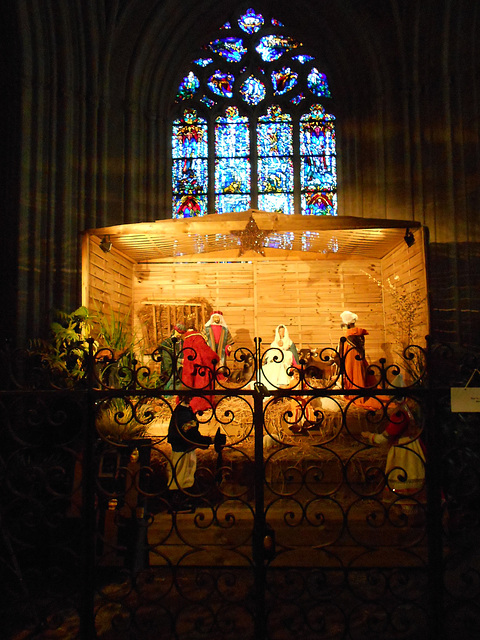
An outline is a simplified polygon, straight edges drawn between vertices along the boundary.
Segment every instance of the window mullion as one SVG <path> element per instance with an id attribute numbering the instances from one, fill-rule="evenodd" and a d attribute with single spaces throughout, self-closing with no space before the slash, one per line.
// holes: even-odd
<path id="1" fill-rule="evenodd" d="M 301 185 L 300 181 L 301 165 L 299 135 L 300 130 L 298 118 L 293 118 L 293 128 L 292 132 L 293 138 L 292 142 L 293 152 L 294 188 L 293 186 L 294 206 L 294 214 L 302 214 L 301 205 Z"/>
<path id="2" fill-rule="evenodd" d="M 251 208 L 255 209 L 258 208 L 258 157 L 257 134 L 257 116 L 250 116 L 250 152 L 251 174 Z"/>
<path id="3" fill-rule="evenodd" d="M 208 177 L 209 175 L 208 184 L 208 212 L 215 213 L 215 191 L 216 187 L 215 182 L 215 163 L 216 159 L 215 148 L 215 118 L 210 118 L 208 125 Z"/>

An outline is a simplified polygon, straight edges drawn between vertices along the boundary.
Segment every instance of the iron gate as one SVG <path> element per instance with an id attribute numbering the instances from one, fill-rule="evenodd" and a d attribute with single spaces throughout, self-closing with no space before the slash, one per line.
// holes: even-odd
<path id="1" fill-rule="evenodd" d="M 175 359 L 170 379 L 165 379 L 157 352 L 147 364 L 116 359 L 111 352 L 95 351 L 93 341 L 81 356 L 81 373 L 75 378 L 57 374 L 37 355 L 20 351 L 3 353 L 1 402 L 2 428 L 2 565 L 6 594 L 2 601 L 5 637 L 50 637 L 79 638 L 286 639 L 301 635 L 305 638 L 426 638 L 477 637 L 479 594 L 478 552 L 479 442 L 477 414 L 451 414 L 449 387 L 464 385 L 477 363 L 471 356 L 458 360 L 444 347 L 410 348 L 404 354 L 417 367 L 408 384 L 399 375 L 403 368 L 383 362 L 369 369 L 374 381 L 363 389 L 349 384 L 345 353 L 329 350 L 290 369 L 290 388 L 270 385 L 260 342 L 254 353 L 238 350 L 230 368 L 199 370 L 200 386 L 194 389 L 179 386 L 180 362 Z M 166 435 L 179 395 L 208 399 L 215 408 L 199 413 L 200 432 L 213 438 L 217 430 L 226 435 L 226 445 L 196 450 L 195 482 L 191 487 L 174 489 L 177 473 Z M 392 440 L 380 438 L 400 406 L 408 412 L 410 429 Z"/>

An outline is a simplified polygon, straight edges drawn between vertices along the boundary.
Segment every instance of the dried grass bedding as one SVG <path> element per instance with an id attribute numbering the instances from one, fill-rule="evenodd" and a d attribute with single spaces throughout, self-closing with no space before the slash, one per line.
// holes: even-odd
<path id="1" fill-rule="evenodd" d="M 287 398 L 274 399 L 270 398 L 264 402 L 264 458 L 266 483 L 276 487 L 299 482 L 320 482 L 327 485 L 340 484 L 346 476 L 348 483 L 364 483 L 372 468 L 378 469 L 377 477 L 385 465 L 386 451 L 383 447 L 367 447 L 360 437 L 360 431 L 382 430 L 380 417 L 365 409 L 351 405 L 343 412 L 337 404 L 337 410 L 324 409 L 315 401 L 317 423 L 313 426 L 307 421 L 305 428 L 301 426 L 303 416 L 300 410 L 294 415 L 297 403 Z M 213 435 L 218 427 L 227 434 L 227 443 L 222 456 L 222 464 L 224 483 L 230 485 L 230 491 L 235 492 L 235 486 L 253 489 L 254 435 L 252 406 L 245 397 L 234 396 L 221 398 L 214 413 L 210 411 L 200 417 L 202 433 Z M 153 408 L 155 416 L 149 430 L 153 445 L 151 457 L 157 484 L 161 476 L 166 483 L 166 470 L 170 448 L 166 440 L 168 425 L 176 398 L 157 400 Z M 217 472 L 218 456 L 213 447 L 197 451 L 198 465 L 196 470 L 203 475 L 214 477 Z"/>

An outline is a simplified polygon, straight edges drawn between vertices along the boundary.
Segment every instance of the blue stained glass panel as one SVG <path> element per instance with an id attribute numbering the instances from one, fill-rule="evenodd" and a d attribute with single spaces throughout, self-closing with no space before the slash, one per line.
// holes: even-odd
<path id="1" fill-rule="evenodd" d="M 172 158 L 182 158 L 205 157 L 208 155 L 207 135 L 207 122 L 202 118 L 197 118 L 195 110 L 189 110 L 185 112 L 184 118 L 175 120 L 173 124 L 172 149 Z"/>
<path id="2" fill-rule="evenodd" d="M 276 60 L 289 51 L 299 46 L 301 44 L 292 38 L 287 36 L 273 35 L 262 36 L 256 48 L 256 50 L 264 61 L 269 62 Z"/>
<path id="3" fill-rule="evenodd" d="M 335 131 L 333 122 L 334 118 L 331 114 L 326 114 L 324 108 L 319 105 L 313 105 L 309 113 L 302 116 L 300 122 L 300 153 L 303 155 L 322 155 L 326 153 L 335 153 L 336 149 Z"/>
<path id="4" fill-rule="evenodd" d="M 307 62 L 314 60 L 314 57 L 309 55 L 301 54 L 296 56 L 293 56 L 292 60 L 298 60 L 301 64 L 305 64 Z"/>
<path id="5" fill-rule="evenodd" d="M 300 144 L 301 164 L 300 169 L 301 203 L 302 212 L 306 215 L 336 215 L 337 200 L 335 191 L 337 182 L 336 165 L 336 152 L 335 131 L 333 122 L 334 118 L 330 114 L 326 114 L 324 108 L 320 105 L 313 105 L 308 114 L 304 114 L 300 120 Z"/>
<path id="6" fill-rule="evenodd" d="M 251 169 L 249 160 L 246 158 L 218 158 L 215 163 L 215 189 L 216 193 L 221 193 L 226 194 L 231 193 L 249 193 L 251 188 Z"/>
<path id="7" fill-rule="evenodd" d="M 297 84 L 298 74 L 290 69 L 289 67 L 284 67 L 278 71 L 274 71 L 271 75 L 275 95 L 282 95 L 286 93 L 290 90 Z"/>
<path id="8" fill-rule="evenodd" d="M 243 42 L 241 38 L 229 37 L 223 39 L 215 40 L 209 44 L 209 48 L 215 53 L 216 53 L 230 62 L 239 62 L 247 51 L 247 49 L 243 46 Z"/>
<path id="9" fill-rule="evenodd" d="M 216 125 L 215 133 L 216 147 L 216 155 L 222 157 L 235 157 L 241 155 L 247 155 L 249 150 L 249 132 L 247 123 L 241 123 L 237 125 Z"/>
<path id="10" fill-rule="evenodd" d="M 287 215 L 291 215 L 294 213 L 293 194 L 289 193 L 284 193 L 274 194 L 268 193 L 266 194 L 259 194 L 258 199 L 258 206 L 260 210 L 273 212 L 276 211 L 280 211 Z"/>
<path id="11" fill-rule="evenodd" d="M 265 97 L 266 93 L 266 89 L 264 84 L 253 76 L 248 77 L 240 88 L 240 93 L 244 101 L 251 105 L 256 105 L 260 103 Z"/>
<path id="12" fill-rule="evenodd" d="M 198 66 L 205 67 L 213 63 L 213 59 L 211 58 L 200 58 L 195 60 L 194 59 L 194 63 L 198 65 Z"/>
<path id="13" fill-rule="evenodd" d="M 285 191 L 293 191 L 293 165 L 292 158 L 278 157 L 265 157 L 258 159 L 258 187 L 259 193 L 277 193 Z"/>
<path id="14" fill-rule="evenodd" d="M 212 92 L 220 96 L 230 98 L 233 96 L 233 88 L 234 78 L 233 74 L 223 73 L 220 71 L 216 71 L 209 79 L 207 83 Z"/>
<path id="15" fill-rule="evenodd" d="M 264 24 L 264 20 L 262 14 L 257 14 L 251 8 L 246 11 L 245 15 L 241 16 L 238 21 L 238 23 L 241 29 L 250 34 L 257 32 Z"/>
<path id="16" fill-rule="evenodd" d="M 328 86 L 327 79 L 325 74 L 319 72 L 316 68 L 312 68 L 312 69 L 307 79 L 307 83 L 308 87 L 314 95 L 318 96 L 329 97 L 331 96 Z"/>
<path id="17" fill-rule="evenodd" d="M 315 104 L 302 116 L 298 108 L 313 96 L 331 97 L 326 76 L 313 66 L 315 58 L 303 52 L 300 42 L 284 34 L 283 24 L 275 19 L 266 24 L 263 16 L 249 8 L 241 14 L 236 23 L 225 22 L 220 33 L 202 47 L 202 53 L 193 61 L 195 72 L 191 71 L 179 84 L 177 101 L 194 100 L 207 119 L 199 118 L 196 111 L 189 107 L 182 118 L 174 121 L 172 131 L 172 152 L 173 218 L 207 214 L 208 201 L 213 195 L 215 210 L 219 212 L 246 210 L 251 206 L 251 189 L 252 171 L 257 183 L 259 197 L 254 205 L 268 211 L 283 211 L 289 215 L 299 210 L 308 215 L 336 214 L 336 148 L 334 116 L 326 113 L 323 105 Z M 228 102 L 239 104 L 239 99 L 244 101 L 243 109 L 266 103 L 266 116 L 239 117 L 239 109 Z M 292 117 L 279 106 L 271 103 L 272 96 L 288 96 Z M 252 168 L 250 142 L 254 134 L 256 147 L 254 154 L 257 166 Z M 216 117 L 212 109 L 227 106 L 224 117 Z M 206 79 L 199 81 L 200 68 L 208 68 Z M 206 138 L 213 124 L 214 144 Z M 300 182 L 294 186 L 293 162 L 296 168 L 295 176 Z M 223 59 L 215 69 L 214 62 Z M 296 140 L 293 145 L 294 123 Z"/>
<path id="18" fill-rule="evenodd" d="M 259 122 L 257 129 L 257 147 L 259 156 L 269 156 L 273 155 L 280 156 L 289 155 L 293 153 L 292 136 L 292 124 L 289 122 L 271 122 L 263 123 Z"/>
<path id="19" fill-rule="evenodd" d="M 200 158 L 194 159 L 181 159 L 173 161 L 172 181 L 173 191 L 177 193 L 201 193 L 206 191 L 206 181 L 208 173 L 208 164 L 206 159 Z"/>
<path id="20" fill-rule="evenodd" d="M 251 201 L 250 194 L 217 194 L 215 197 L 215 211 L 218 213 L 223 213 L 233 211 L 243 211 L 248 210 L 251 206 Z"/>
<path id="21" fill-rule="evenodd" d="M 193 72 L 190 72 L 182 81 L 179 86 L 177 97 L 178 98 L 183 100 L 192 98 L 200 86 L 200 82 Z"/>
<path id="22" fill-rule="evenodd" d="M 233 106 L 227 108 L 225 116 L 221 116 L 216 119 L 215 130 L 215 148 L 216 156 L 221 157 L 227 157 L 246 156 L 249 152 L 249 122 L 247 117 L 239 116 L 238 108 Z"/>
<path id="23" fill-rule="evenodd" d="M 314 186 L 324 189 L 334 189 L 336 186 L 336 157 L 333 155 L 328 155 L 324 156 L 308 156 L 301 159 L 301 181 L 302 189 L 309 187 Z"/>
<path id="24" fill-rule="evenodd" d="M 335 153 L 335 131 L 331 123 L 308 122 L 310 123 L 301 123 L 300 130 L 300 153 L 303 155 L 322 155 L 326 153 Z"/>
<path id="25" fill-rule="evenodd" d="M 237 107 L 231 106 L 226 109 L 225 116 L 218 117 L 215 122 L 215 193 L 216 211 L 222 212 L 226 211 L 225 207 L 230 206 L 232 210 L 244 210 L 245 203 L 250 201 L 251 179 L 251 166 L 249 158 L 249 121 L 247 117 L 240 116 Z"/>
<path id="26" fill-rule="evenodd" d="M 300 93 L 292 98 L 290 101 L 293 104 L 298 105 L 301 101 L 305 99 L 305 97 L 303 93 Z"/>

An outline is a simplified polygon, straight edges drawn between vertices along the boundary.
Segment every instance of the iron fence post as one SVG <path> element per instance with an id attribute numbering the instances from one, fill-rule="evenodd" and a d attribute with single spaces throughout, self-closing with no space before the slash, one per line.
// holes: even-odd
<path id="1" fill-rule="evenodd" d="M 263 398 L 256 384 L 253 396 L 254 404 L 254 480 L 255 502 L 255 515 L 253 535 L 253 557 L 255 576 L 255 640 L 262 640 L 266 637 L 265 600 L 266 577 L 265 557 L 264 548 L 265 526 L 264 497 L 264 475 L 263 452 Z M 257 363 L 260 363 L 260 339 L 255 338 Z"/>
<path id="2" fill-rule="evenodd" d="M 86 400 L 86 418 L 83 460 L 83 502 L 82 506 L 84 527 L 83 552 L 83 578 L 81 600 L 80 637 L 84 640 L 91 640 L 96 637 L 95 628 L 94 605 L 95 583 L 95 531 L 96 523 L 95 500 L 95 480 L 94 457 L 95 433 L 94 384 L 94 365 L 95 361 L 93 349 L 94 339 L 88 339 L 89 349 L 87 357 L 86 379 L 87 387 L 85 396 Z"/>

